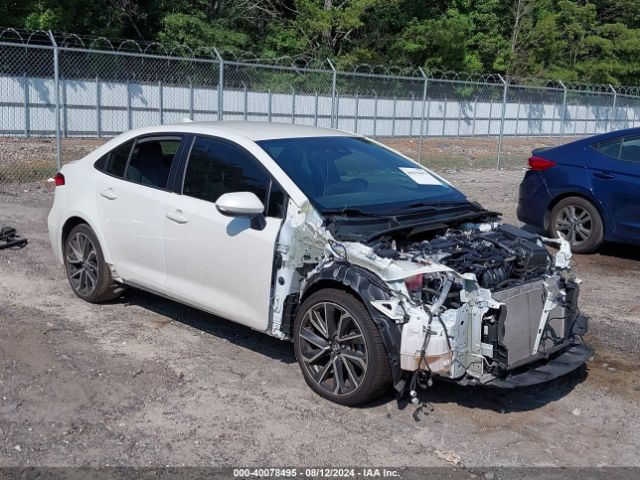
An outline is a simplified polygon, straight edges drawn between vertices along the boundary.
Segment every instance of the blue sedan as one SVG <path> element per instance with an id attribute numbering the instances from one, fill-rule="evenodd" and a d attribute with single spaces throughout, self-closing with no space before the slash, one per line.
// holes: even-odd
<path id="1" fill-rule="evenodd" d="M 640 244 L 640 128 L 632 128 L 589 137 L 553 148 L 533 150 L 533 156 L 528 160 L 529 168 L 520 186 L 517 215 L 522 222 L 546 230 L 554 237 L 560 236 L 571 242 L 573 252 L 584 253 L 595 251 L 604 241 L 610 241 Z"/>

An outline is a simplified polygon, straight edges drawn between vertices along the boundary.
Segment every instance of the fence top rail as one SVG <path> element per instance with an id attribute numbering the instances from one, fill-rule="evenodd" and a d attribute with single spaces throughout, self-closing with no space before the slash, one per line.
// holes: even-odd
<path id="1" fill-rule="evenodd" d="M 20 48 L 25 50 L 30 49 L 35 49 L 54 50 L 55 48 L 53 45 L 31 44 L 0 41 L 0 46 L 3 47 Z M 0 40 L 2 39 L 0 36 Z"/>
<path id="2" fill-rule="evenodd" d="M 305 67 L 301 67 L 294 65 L 265 64 L 261 63 L 246 62 L 225 60 L 223 58 L 223 63 L 228 66 L 248 67 L 252 68 L 271 69 L 276 70 L 291 71 L 295 73 L 300 72 L 317 73 L 328 74 L 332 74 L 332 70 L 317 68 Z"/>
<path id="3" fill-rule="evenodd" d="M 336 74 L 342 76 L 351 76 L 387 80 L 402 80 L 418 82 L 422 83 L 424 81 L 424 77 L 420 76 L 414 76 L 392 75 L 369 72 L 347 71 L 336 70 Z"/>
<path id="4" fill-rule="evenodd" d="M 93 50 L 70 47 L 58 47 L 58 50 L 62 52 L 68 52 L 83 53 L 87 55 L 97 54 L 100 55 L 107 55 L 131 57 L 147 59 L 188 62 L 203 63 L 212 63 L 219 64 L 218 60 L 214 58 L 186 57 L 167 55 L 159 55 L 144 53 L 137 53 L 125 51 Z"/>

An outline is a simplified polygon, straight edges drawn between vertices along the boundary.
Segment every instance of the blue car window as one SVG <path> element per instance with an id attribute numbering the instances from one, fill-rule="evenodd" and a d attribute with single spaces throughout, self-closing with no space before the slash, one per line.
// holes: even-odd
<path id="1" fill-rule="evenodd" d="M 632 137 L 627 137 L 623 140 L 620 153 L 620 159 L 622 160 L 640 163 L 640 136 L 636 136 Z"/>
<path id="2" fill-rule="evenodd" d="M 620 137 L 600 142 L 594 146 L 597 151 L 611 158 L 616 159 L 620 159 L 621 140 L 623 140 Z"/>

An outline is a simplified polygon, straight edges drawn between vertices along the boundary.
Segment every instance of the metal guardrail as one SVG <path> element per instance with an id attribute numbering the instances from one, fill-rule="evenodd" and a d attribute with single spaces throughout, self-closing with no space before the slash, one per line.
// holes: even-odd
<path id="1" fill-rule="evenodd" d="M 214 49 L 191 49 L 181 46 L 169 50 L 157 43 L 142 44 L 127 40 L 117 42 L 103 38 L 85 39 L 79 36 L 8 29 L 0 32 L 0 136 L 25 137 L 55 137 L 55 161 L 42 159 L 42 166 L 24 168 L 18 160 L 0 162 L 0 183 L 33 181 L 63 164 L 63 139 L 75 137 L 108 137 L 138 126 L 181 122 L 185 117 L 195 120 L 253 120 L 305 124 L 344 129 L 377 138 L 436 168 L 502 168 L 511 166 L 513 155 L 508 147 L 514 137 L 536 137 L 540 143 L 559 143 L 567 136 L 586 135 L 640 124 L 640 88 L 597 85 L 491 75 L 475 76 L 421 70 L 362 66 L 350 71 L 340 71 L 330 60 L 314 65 L 290 58 L 261 60 Z M 495 140 L 495 144 L 478 153 L 473 139 Z M 438 138 L 445 143 L 439 148 L 432 147 Z"/>

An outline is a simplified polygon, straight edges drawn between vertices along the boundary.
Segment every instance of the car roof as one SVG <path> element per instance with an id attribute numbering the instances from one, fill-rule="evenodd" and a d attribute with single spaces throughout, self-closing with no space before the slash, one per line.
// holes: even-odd
<path id="1" fill-rule="evenodd" d="M 333 136 L 356 136 L 351 133 L 334 129 L 305 125 L 252 121 L 186 121 L 182 123 L 157 127 L 155 131 L 162 131 L 168 129 L 198 133 L 204 133 L 219 134 L 225 132 L 241 135 L 255 141 L 289 138 L 322 137 Z"/>
<path id="2" fill-rule="evenodd" d="M 578 142 L 583 142 L 589 144 L 596 143 L 596 142 L 618 137 L 623 136 L 635 135 L 640 134 L 640 128 L 634 127 L 636 128 L 630 128 L 612 131 L 594 135 L 578 140 Z"/>

